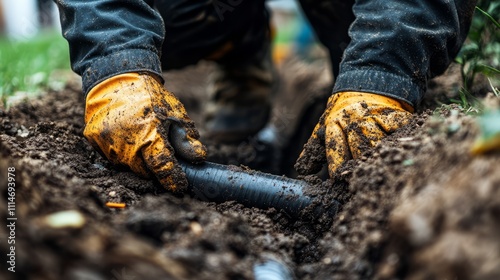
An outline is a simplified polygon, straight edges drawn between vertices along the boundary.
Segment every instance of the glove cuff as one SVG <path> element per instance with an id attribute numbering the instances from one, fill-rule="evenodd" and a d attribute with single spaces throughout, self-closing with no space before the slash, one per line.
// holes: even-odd
<path id="1" fill-rule="evenodd" d="M 414 112 L 414 108 L 409 104 L 403 101 L 393 98 L 378 94 L 363 92 L 348 91 L 344 92 L 340 92 L 334 95 L 337 99 L 336 98 L 335 106 L 341 108 L 349 104 L 356 103 L 365 103 L 369 106 L 370 105 L 379 104 L 394 108 L 398 108 L 406 111 L 412 113 Z"/>

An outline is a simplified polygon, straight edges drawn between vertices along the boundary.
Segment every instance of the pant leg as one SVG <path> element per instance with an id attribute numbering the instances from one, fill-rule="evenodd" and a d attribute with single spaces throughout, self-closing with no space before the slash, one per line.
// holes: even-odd
<path id="1" fill-rule="evenodd" d="M 304 12 L 312 26 L 319 40 L 329 51 L 332 64 L 332 70 L 335 77 L 339 74 L 339 66 L 343 53 L 350 41 L 348 34 L 349 27 L 354 20 L 354 14 L 352 8 L 354 4 L 355 0 L 300 0 L 300 3 Z"/>
<path id="2" fill-rule="evenodd" d="M 148 72 L 154 75 L 161 76 L 160 62 L 159 55 L 163 39 L 164 32 L 163 23 L 161 17 L 153 8 L 153 0 L 55 0 L 59 10 L 63 36 L 68 40 L 72 69 L 82 77 L 83 92 L 85 94 L 97 84 L 115 75 L 132 72 Z"/>
<path id="3" fill-rule="evenodd" d="M 162 66 L 164 70 L 180 68 L 189 65 L 194 64 L 216 52 L 228 44 L 231 46 L 229 51 L 224 54 L 218 61 L 224 64 L 241 63 L 255 56 L 262 47 L 269 33 L 269 16 L 264 4 L 264 0 L 254 0 L 250 1 L 238 0 L 156 0 L 155 5 L 165 22 L 165 37 L 162 49 Z"/>
<path id="4" fill-rule="evenodd" d="M 340 74 L 336 78 L 334 92 L 353 91 L 359 91 L 379 94 L 405 101 L 413 106 L 417 106 L 425 93 L 428 79 L 444 72 L 459 51 L 468 33 L 476 0 L 356 0 L 353 10 L 356 17 L 349 30 L 351 41 L 346 50 L 340 68 Z"/>

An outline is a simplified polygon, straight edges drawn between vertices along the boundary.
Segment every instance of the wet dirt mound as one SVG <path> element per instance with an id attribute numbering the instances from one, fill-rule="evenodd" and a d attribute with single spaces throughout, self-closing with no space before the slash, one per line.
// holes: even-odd
<path id="1" fill-rule="evenodd" d="M 500 230 L 500 176 L 499 169 L 500 157 L 497 153 L 473 157 L 469 151 L 476 131 L 475 120 L 471 117 L 460 115 L 457 110 L 445 111 L 441 113 L 446 116 L 445 120 L 435 119 L 429 126 L 429 133 L 422 140 L 426 143 L 424 153 L 415 154 L 414 162 L 417 167 L 411 175 L 395 209 L 391 213 L 389 227 L 391 231 L 389 246 L 385 252 L 384 264 L 379 272 L 381 278 L 389 279 L 392 273 L 398 273 L 410 279 L 496 279 L 500 277 L 500 242 L 498 238 Z"/>
<path id="2" fill-rule="evenodd" d="M 269 256 L 278 259 L 290 268 L 298 279 L 495 279 L 500 277 L 498 269 L 500 241 L 497 237 L 500 225 L 498 154 L 473 157 L 467 152 L 477 133 L 474 119 L 463 114 L 457 107 L 446 105 L 435 111 L 420 110 L 411 123 L 386 139 L 359 159 L 350 161 L 338 171 L 334 178 L 324 181 L 314 176 L 303 178 L 313 185 L 310 191 L 326 203 L 333 198 L 342 203 L 342 207 L 333 219 L 294 219 L 282 211 L 246 208 L 234 202 L 214 204 L 167 192 L 154 181 L 141 178 L 130 172 L 111 165 L 92 149 L 83 137 L 83 101 L 79 90 L 71 87 L 61 92 L 50 92 L 39 99 L 27 101 L 0 113 L 0 192 L 2 201 L 7 201 L 7 169 L 14 166 L 16 178 L 16 274 L 1 269 L 0 278 L 8 279 L 254 279 L 253 266 Z M 203 84 L 190 84 L 190 90 L 181 96 L 189 110 L 203 109 Z M 226 154 L 213 147 L 212 158 L 240 163 L 232 150 Z M 167 77 L 181 85 L 192 77 L 191 72 L 181 72 Z M 0 242 L 3 264 L 8 261 L 9 244 Z M 325 81 L 312 79 L 307 86 L 313 88 L 316 80 L 318 93 L 324 89 Z M 124 210 L 106 207 L 106 202 L 126 203 Z M 0 212 L 4 222 L 10 214 L 4 202 Z M 9 233 L 7 227 L 0 227 L 1 240 L 5 240 Z M 190 71 L 206 71 L 205 65 Z M 73 219 L 54 222 L 54 217 Z"/>

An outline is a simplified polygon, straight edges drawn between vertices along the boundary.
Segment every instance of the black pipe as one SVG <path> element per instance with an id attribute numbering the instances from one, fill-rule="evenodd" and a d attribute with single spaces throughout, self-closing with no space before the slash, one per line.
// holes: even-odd
<path id="1" fill-rule="evenodd" d="M 194 197 L 201 200 L 219 203 L 230 201 L 235 201 L 247 207 L 254 207 L 262 209 L 274 208 L 278 211 L 282 210 L 294 217 L 300 217 L 303 210 L 309 207 L 314 208 L 307 212 L 312 213 L 314 217 L 321 216 L 324 212 L 334 217 L 338 208 L 338 202 L 332 200 L 327 208 L 314 198 L 305 194 L 305 190 L 310 187 L 306 182 L 256 171 L 244 170 L 238 167 L 207 162 L 200 164 L 190 164 L 179 160 L 183 170 L 186 174 L 188 182 L 188 190 Z M 186 133 L 182 127 L 174 123 L 170 127 L 170 141 L 175 150 L 181 155 L 190 155 L 194 157 L 194 152 L 189 144 Z"/>
<path id="2" fill-rule="evenodd" d="M 315 202 L 314 198 L 303 193 L 309 186 L 306 182 L 285 177 L 273 175 L 257 171 L 250 171 L 234 166 L 229 166 L 208 162 L 200 164 L 189 164 L 181 162 L 182 167 L 187 176 L 190 193 L 196 198 L 201 200 L 219 203 L 227 201 L 235 201 L 249 207 L 254 207 L 262 209 L 274 208 L 278 210 L 282 210 L 292 216 L 296 217 L 300 216 L 301 211 Z M 335 215 L 338 207 L 338 202 L 332 202 L 330 207 L 326 208 L 319 204 L 314 206 L 313 212 L 315 216 L 320 215 L 326 211 L 331 215 Z"/>

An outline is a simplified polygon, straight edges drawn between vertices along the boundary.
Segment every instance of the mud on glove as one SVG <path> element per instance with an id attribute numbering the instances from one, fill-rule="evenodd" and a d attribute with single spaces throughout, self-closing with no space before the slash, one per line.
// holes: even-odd
<path id="1" fill-rule="evenodd" d="M 341 92 L 330 97 L 326 109 L 300 155 L 295 167 L 299 173 L 304 175 L 317 172 L 327 160 L 329 174 L 331 178 L 336 170 L 347 160 L 361 156 L 363 152 L 379 143 L 382 138 L 408 123 L 412 116 L 413 108 L 405 103 L 382 95 L 358 92 Z"/>
<path id="2" fill-rule="evenodd" d="M 182 191 L 187 185 L 187 181 L 176 159 L 177 155 L 191 162 L 198 162 L 206 160 L 206 148 L 199 140 L 199 134 L 181 102 L 171 93 L 165 89 L 154 77 L 147 74 L 127 73 L 112 77 L 95 86 L 87 95 L 86 102 L 84 135 L 92 145 L 114 164 L 125 165 L 135 172 L 145 177 L 155 176 L 163 186 L 173 191 Z M 172 146 L 168 137 L 170 130 L 175 128 L 185 131 L 183 142 Z M 173 147 L 184 147 L 177 150 Z"/>

